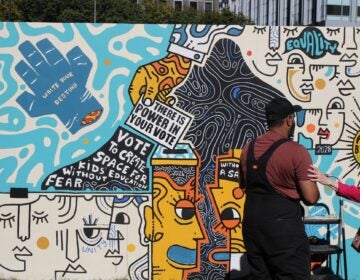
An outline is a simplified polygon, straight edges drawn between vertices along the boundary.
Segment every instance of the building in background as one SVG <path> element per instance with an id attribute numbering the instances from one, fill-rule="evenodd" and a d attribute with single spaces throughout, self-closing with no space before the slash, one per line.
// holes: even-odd
<path id="1" fill-rule="evenodd" d="M 176 10 L 180 11 L 190 7 L 200 11 L 218 11 L 219 9 L 219 0 L 156 0 L 154 1 L 161 2 L 167 2 L 173 6 Z M 138 4 L 144 0 L 137 0 Z"/>
<path id="2" fill-rule="evenodd" d="M 254 21 L 256 25 L 278 25 L 282 26 L 297 25 L 315 25 L 338 26 L 360 26 L 360 0 L 221 0 L 220 4 L 220 8 L 228 8 L 235 13 L 241 13 L 249 17 Z"/>

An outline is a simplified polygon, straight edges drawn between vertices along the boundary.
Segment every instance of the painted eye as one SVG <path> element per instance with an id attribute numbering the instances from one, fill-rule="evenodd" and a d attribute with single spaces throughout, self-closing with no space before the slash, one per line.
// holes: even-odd
<path id="1" fill-rule="evenodd" d="M 327 32 L 330 36 L 334 36 L 340 33 L 340 28 L 334 28 L 336 29 L 331 28 L 327 28 Z"/>
<path id="2" fill-rule="evenodd" d="M 340 110 L 344 109 L 344 101 L 342 99 L 338 98 L 334 98 L 329 102 L 328 107 L 328 109 L 335 110 Z"/>
<path id="3" fill-rule="evenodd" d="M 187 220 L 188 220 L 194 217 L 195 213 L 195 207 L 193 203 L 191 201 L 187 200 L 179 200 L 176 204 L 175 211 L 177 216 L 182 219 Z"/>
<path id="4" fill-rule="evenodd" d="M 266 26 L 262 27 L 260 27 L 254 26 L 254 28 L 253 33 L 262 34 L 264 34 L 266 31 Z"/>
<path id="5" fill-rule="evenodd" d="M 293 54 L 289 56 L 288 60 L 288 64 L 304 64 L 303 59 L 299 54 Z"/>
<path id="6" fill-rule="evenodd" d="M 240 224 L 241 221 L 239 212 L 236 209 L 232 208 L 227 208 L 222 212 L 220 217 L 224 226 L 229 229 L 232 229 L 236 227 Z"/>
<path id="7" fill-rule="evenodd" d="M 98 229 L 90 228 L 84 228 L 83 230 L 86 237 L 90 239 L 94 239 L 99 235 L 100 231 Z"/>
<path id="8" fill-rule="evenodd" d="M 129 224 L 130 222 L 130 218 L 126 213 L 122 212 L 121 212 L 116 215 L 115 223 L 118 224 Z"/>
<path id="9" fill-rule="evenodd" d="M 91 214 L 87 217 L 83 218 L 84 223 L 83 227 L 79 232 L 80 239 L 86 244 L 90 246 L 94 246 L 99 243 L 102 239 L 101 228 L 99 228 L 98 219 L 99 218 L 93 218 Z"/>
<path id="10" fill-rule="evenodd" d="M 291 36 L 295 36 L 295 35 L 297 32 L 298 31 L 297 27 L 292 29 L 285 27 L 284 28 L 283 33 L 286 34 L 287 37 Z"/>
<path id="11" fill-rule="evenodd" d="M 32 219 L 36 224 L 41 223 L 48 223 L 48 218 L 47 220 L 48 215 L 43 212 L 36 212 L 36 210 L 32 216 Z"/>
<path id="12" fill-rule="evenodd" d="M 12 213 L 5 214 L 1 213 L 3 214 L 0 214 L 0 224 L 2 224 L 4 225 L 0 227 L 4 229 L 8 227 L 7 226 L 8 224 L 9 228 L 12 228 L 12 223 L 15 222 L 15 215 L 10 214 Z"/>

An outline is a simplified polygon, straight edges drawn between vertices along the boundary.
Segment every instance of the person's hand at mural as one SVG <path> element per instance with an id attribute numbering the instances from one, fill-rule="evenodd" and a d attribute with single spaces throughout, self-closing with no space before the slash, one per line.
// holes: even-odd
<path id="1" fill-rule="evenodd" d="M 318 182 L 324 185 L 328 186 L 335 191 L 337 195 L 341 196 L 356 202 L 360 202 L 360 188 L 355 186 L 347 185 L 339 181 L 335 181 L 330 178 L 336 176 L 327 175 L 321 172 L 316 166 L 312 165 L 311 164 L 308 170 L 308 175 L 311 180 L 315 182 Z"/>
<path id="2" fill-rule="evenodd" d="M 172 89 L 181 83 L 185 78 L 189 72 L 191 64 L 191 60 L 180 55 L 169 53 L 165 58 L 142 66 L 138 68 L 129 88 L 130 97 L 133 104 L 136 104 L 140 98 L 144 98 L 142 100 L 144 104 L 149 106 L 156 100 L 169 105 L 174 105 L 176 101 L 175 97 L 170 95 Z"/>
<path id="3" fill-rule="evenodd" d="M 32 117 L 37 117 L 45 115 L 55 114 L 71 133 L 75 133 L 83 127 L 92 123 L 99 119 L 103 109 L 99 102 L 95 99 L 86 87 L 86 83 L 92 66 L 92 62 L 77 45 L 67 53 L 67 60 L 59 51 L 48 39 L 44 39 L 36 43 L 36 47 L 29 41 L 24 42 L 18 47 L 25 60 L 21 60 L 15 67 L 16 72 L 23 80 L 32 92 L 23 91 L 17 99 L 20 106 Z"/>

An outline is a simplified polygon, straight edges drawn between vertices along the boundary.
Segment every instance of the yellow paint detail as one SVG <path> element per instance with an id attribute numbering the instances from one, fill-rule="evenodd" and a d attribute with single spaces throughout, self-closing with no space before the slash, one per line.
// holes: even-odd
<path id="1" fill-rule="evenodd" d="M 290 92 L 297 100 L 302 101 L 308 101 L 310 100 L 310 96 L 308 95 L 303 95 L 299 93 L 297 89 L 294 88 L 293 82 L 293 78 L 296 73 L 300 71 L 299 70 L 289 69 L 287 77 L 288 85 L 290 88 Z"/>
<path id="2" fill-rule="evenodd" d="M 360 131 L 358 131 L 353 141 L 352 149 L 354 157 L 358 164 L 360 164 Z"/>
<path id="3" fill-rule="evenodd" d="M 90 139 L 86 138 L 83 140 L 84 144 L 89 144 L 89 140 Z"/>
<path id="4" fill-rule="evenodd" d="M 136 246 L 135 245 L 131 243 L 132 244 L 128 244 L 127 248 L 128 252 L 134 252 L 136 250 Z"/>
<path id="5" fill-rule="evenodd" d="M 317 89 L 321 90 L 325 88 L 326 84 L 325 80 L 323 79 L 318 79 L 315 81 L 315 85 Z"/>
<path id="6" fill-rule="evenodd" d="M 44 237 L 40 237 L 37 241 L 37 244 L 38 248 L 43 249 L 47 249 L 49 246 L 49 242 L 48 238 Z"/>

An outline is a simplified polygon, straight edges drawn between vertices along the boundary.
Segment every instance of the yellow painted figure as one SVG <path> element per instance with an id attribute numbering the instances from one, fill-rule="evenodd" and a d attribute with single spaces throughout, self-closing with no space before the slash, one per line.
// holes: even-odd
<path id="1" fill-rule="evenodd" d="M 190 180 L 186 185 L 180 186 L 175 183 L 166 172 L 155 172 L 153 180 L 153 204 L 152 208 L 148 206 L 145 209 L 145 222 L 146 220 L 145 233 L 146 237 L 151 241 L 152 250 L 152 279 L 184 279 L 184 270 L 196 268 L 198 264 L 199 248 L 199 240 L 204 239 L 203 231 L 199 222 L 199 216 L 195 204 L 195 184 L 194 180 Z"/>

